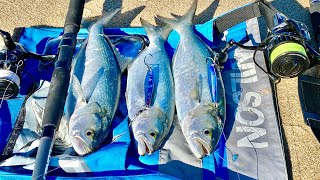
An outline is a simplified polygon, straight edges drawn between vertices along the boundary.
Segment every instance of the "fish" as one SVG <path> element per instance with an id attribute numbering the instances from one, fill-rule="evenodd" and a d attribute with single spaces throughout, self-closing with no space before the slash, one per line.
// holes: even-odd
<path id="1" fill-rule="evenodd" d="M 178 118 L 185 138 L 193 154 L 199 159 L 211 154 L 216 147 L 222 133 L 224 121 L 225 121 L 225 99 L 223 83 L 220 72 L 218 59 L 214 58 L 214 54 L 211 50 L 194 32 L 192 22 L 197 6 L 197 0 L 194 0 L 187 13 L 180 17 L 175 17 L 175 19 L 170 19 L 157 15 L 158 19 L 166 24 L 171 26 L 180 36 L 180 40 L 173 58 L 173 64 L 172 68 L 173 72 L 175 91 L 175 101 Z M 217 75 L 218 98 L 217 102 L 213 100 L 213 94 L 211 93 L 209 80 L 210 68 L 211 65 Z"/>
<path id="2" fill-rule="evenodd" d="M 135 141 L 135 147 L 137 148 L 139 155 L 153 154 L 159 148 L 164 141 L 168 134 L 172 125 L 175 110 L 174 99 L 174 85 L 171 67 L 171 62 L 164 45 L 165 42 L 172 29 L 168 26 L 161 27 L 153 25 L 141 18 L 140 20 L 148 36 L 150 43 L 148 47 L 142 51 L 136 59 L 130 65 L 128 69 L 128 74 L 126 94 L 129 119 L 131 123 L 131 128 Z"/>
<path id="3" fill-rule="evenodd" d="M 120 92 L 121 75 L 131 60 L 119 54 L 116 48 L 111 44 L 109 39 L 104 34 L 104 27 L 110 20 L 120 9 L 116 9 L 108 13 L 107 13 L 90 27 L 87 40 L 82 44 L 73 62 L 71 72 L 71 79 L 66 104 L 66 118 L 68 122 L 68 130 L 72 145 L 77 154 L 81 156 L 87 155 L 99 148 L 100 144 L 104 141 L 107 136 L 116 110 L 118 105 Z"/>

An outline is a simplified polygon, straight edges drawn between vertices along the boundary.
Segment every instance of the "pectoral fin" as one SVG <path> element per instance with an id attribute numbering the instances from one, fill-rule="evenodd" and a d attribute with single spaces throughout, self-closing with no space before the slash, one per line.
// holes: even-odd
<path id="1" fill-rule="evenodd" d="M 31 102 L 31 107 L 34 114 L 36 118 L 38 124 L 37 125 L 37 132 L 40 132 L 41 130 L 40 128 L 42 124 L 43 114 L 44 110 L 33 98 Z"/>
<path id="2" fill-rule="evenodd" d="M 77 109 L 82 106 L 84 106 L 87 102 L 85 98 L 84 94 L 82 90 L 81 85 L 78 79 L 75 75 L 72 75 L 71 87 L 72 93 L 76 100 L 76 105 L 75 109 Z"/>
<path id="3" fill-rule="evenodd" d="M 85 86 L 84 84 L 85 89 L 83 89 L 83 93 L 84 97 L 88 103 L 90 100 L 91 96 L 96 88 L 98 83 L 100 82 L 101 77 L 105 76 L 104 75 L 104 68 L 100 68 L 96 73 L 89 78 L 88 82 L 86 82 Z"/>

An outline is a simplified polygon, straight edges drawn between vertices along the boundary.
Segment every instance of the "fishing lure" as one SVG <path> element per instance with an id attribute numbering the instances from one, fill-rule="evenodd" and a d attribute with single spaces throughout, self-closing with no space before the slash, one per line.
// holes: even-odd
<path id="1" fill-rule="evenodd" d="M 147 55 L 144 60 L 145 65 L 146 65 L 148 70 L 146 74 L 144 85 L 145 99 L 145 105 L 146 107 L 150 107 L 152 103 L 152 99 L 154 94 L 155 83 L 154 76 L 154 72 L 151 66 L 146 63 L 146 61 Z M 150 53 L 149 55 L 153 57 Z"/>

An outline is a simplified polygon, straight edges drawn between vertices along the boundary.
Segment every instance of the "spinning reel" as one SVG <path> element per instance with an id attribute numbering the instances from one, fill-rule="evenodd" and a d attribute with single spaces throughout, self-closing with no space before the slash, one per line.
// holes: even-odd
<path id="1" fill-rule="evenodd" d="M 257 46 L 245 46 L 240 43 L 236 42 L 232 40 L 228 42 L 225 48 L 221 51 L 220 56 L 220 62 L 223 63 L 227 60 L 227 51 L 235 45 L 248 50 L 254 50 L 254 61 L 257 66 L 267 74 L 269 75 L 269 77 L 275 81 L 279 80 L 281 78 L 291 78 L 299 76 L 307 70 L 320 62 L 320 55 L 310 44 L 311 38 L 308 30 L 305 24 L 302 23 L 295 20 L 289 19 L 281 13 L 276 13 L 274 16 L 274 26 L 272 30 L 268 33 L 268 37 L 264 40 Z M 257 51 L 263 51 L 267 65 L 267 69 L 263 69 L 255 60 L 255 55 Z"/>
<path id="2" fill-rule="evenodd" d="M 4 38 L 5 48 L 0 51 L 0 99 L 9 99 L 14 98 L 18 95 L 19 91 L 20 81 L 22 74 L 24 61 L 28 58 L 33 58 L 45 62 L 51 62 L 55 61 L 55 55 L 41 55 L 29 52 L 20 44 L 14 42 L 10 34 L 7 32 L 0 30 L 0 35 Z"/>

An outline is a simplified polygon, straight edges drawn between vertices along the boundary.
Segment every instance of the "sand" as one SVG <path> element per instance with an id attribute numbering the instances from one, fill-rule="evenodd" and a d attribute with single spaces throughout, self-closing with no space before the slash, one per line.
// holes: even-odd
<path id="1" fill-rule="evenodd" d="M 320 179 L 320 145 L 310 129 L 304 122 L 298 95 L 298 87 L 297 78 L 292 79 L 283 80 L 277 85 L 279 106 L 281 115 L 281 121 L 284 131 L 284 138 L 285 154 L 288 159 L 287 165 L 290 179 L 312 179 L 316 180 Z M 147 20 L 154 23 L 153 15 L 158 14 L 163 16 L 170 17 L 171 12 L 182 15 L 190 5 L 192 0 L 164 0 L 160 1 L 154 0 L 88 0 L 85 6 L 84 15 L 85 19 L 98 16 L 104 11 L 113 8 L 122 7 L 121 12 L 110 23 L 109 27 L 119 27 L 140 26 L 139 17 L 142 17 Z M 6 31 L 12 32 L 15 27 L 44 26 L 62 27 L 64 23 L 65 18 L 69 1 L 65 0 L 0 0 L 0 28 Z M 195 23 L 202 23 L 211 19 L 213 16 L 217 16 L 252 1 L 248 0 L 199 0 Z M 274 5 L 288 16 L 306 23 L 310 26 L 310 20 L 308 12 L 309 0 L 275 0 Z M 311 72 L 315 75 L 317 73 Z"/>

